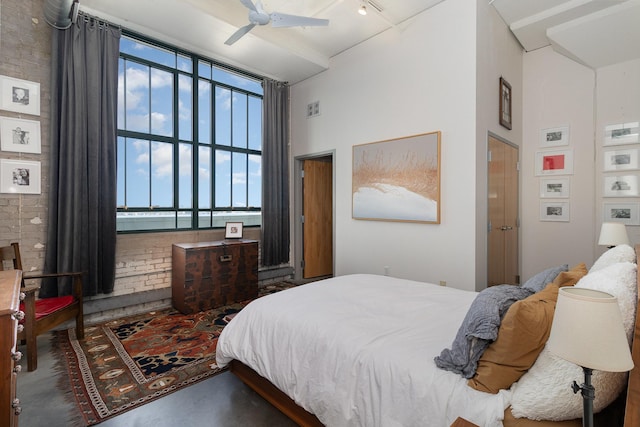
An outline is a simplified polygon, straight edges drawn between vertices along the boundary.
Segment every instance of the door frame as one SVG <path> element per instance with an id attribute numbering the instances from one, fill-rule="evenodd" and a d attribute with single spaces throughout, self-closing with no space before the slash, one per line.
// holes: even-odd
<path id="1" fill-rule="evenodd" d="M 336 149 L 294 157 L 293 220 L 293 239 L 294 247 L 293 256 L 294 280 L 303 280 L 302 269 L 301 263 L 303 259 L 303 229 L 301 220 L 303 213 L 303 206 L 302 165 L 305 160 L 317 160 L 321 158 L 329 158 L 332 166 L 332 260 L 332 269 L 334 276 L 336 261 L 336 236 L 335 229 L 336 225 L 335 221 L 336 217 L 336 176 L 335 157 Z"/>
<path id="2" fill-rule="evenodd" d="M 522 153 L 521 147 L 516 144 L 493 132 L 489 131 L 488 130 L 487 135 L 485 155 L 486 159 L 486 174 L 485 193 L 487 198 L 486 203 L 485 243 L 485 252 L 487 255 L 485 259 L 485 275 L 484 279 L 485 287 L 487 287 L 488 281 L 488 249 L 489 241 L 488 237 L 489 229 L 488 230 L 490 216 L 488 199 L 489 195 L 489 172 L 488 167 L 489 157 L 489 139 L 492 138 L 497 140 L 516 149 L 518 153 L 518 182 L 517 186 L 518 190 L 518 198 L 517 202 L 518 210 L 517 222 L 518 254 L 518 275 L 520 276 L 522 265 L 522 250 L 521 227 L 521 223 L 520 221 L 522 212 L 521 207 L 521 197 L 522 199 L 521 189 L 522 182 L 521 175 L 521 159 Z"/>

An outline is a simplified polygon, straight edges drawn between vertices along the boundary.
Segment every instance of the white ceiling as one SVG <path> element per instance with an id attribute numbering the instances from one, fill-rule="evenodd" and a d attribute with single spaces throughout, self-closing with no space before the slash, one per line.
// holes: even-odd
<path id="1" fill-rule="evenodd" d="M 386 30 L 401 31 L 411 23 L 411 18 L 445 0 L 370 0 L 366 2 L 368 13 L 365 17 L 356 13 L 363 0 L 262 0 L 265 11 L 329 19 L 329 27 L 277 28 L 258 26 L 230 47 L 223 42 L 237 30 L 248 23 L 248 10 L 237 0 L 80 0 L 80 9 L 124 27 L 252 72 L 279 80 L 295 83 L 328 69 L 330 58 Z M 640 0 L 485 0 L 493 5 L 527 52 L 550 44 L 559 52 L 590 67 L 595 68 L 640 57 Z"/>
<path id="2" fill-rule="evenodd" d="M 558 52 L 594 69 L 634 59 L 640 58 L 640 0 L 493 0 L 493 5 L 527 52 L 550 45 Z"/>
<path id="3" fill-rule="evenodd" d="M 80 0 L 80 9 L 90 14 L 98 16 L 129 29 L 160 39 L 231 65 L 280 80 L 295 83 L 328 69 L 330 58 L 389 28 L 395 28 L 399 31 L 412 17 L 444 0 L 372 0 L 367 2 L 368 15 L 364 16 L 357 13 L 362 0 L 263 0 L 263 6 L 266 12 L 276 12 L 327 19 L 331 20 L 328 27 L 278 28 L 257 26 L 248 34 L 231 46 L 223 44 L 238 28 L 248 24 L 248 10 L 237 0 Z"/>

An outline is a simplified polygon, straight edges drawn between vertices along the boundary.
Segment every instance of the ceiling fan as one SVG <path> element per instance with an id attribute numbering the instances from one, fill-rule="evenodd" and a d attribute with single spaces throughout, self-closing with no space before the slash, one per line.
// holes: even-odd
<path id="1" fill-rule="evenodd" d="M 249 11 L 248 17 L 250 24 L 240 28 L 230 37 L 224 43 L 228 45 L 232 45 L 257 25 L 266 25 L 271 22 L 272 27 L 318 26 L 328 26 L 329 20 L 294 15 L 290 15 L 277 12 L 267 13 L 263 9 L 261 1 L 259 0 L 254 4 L 252 0 L 239 0 Z"/>

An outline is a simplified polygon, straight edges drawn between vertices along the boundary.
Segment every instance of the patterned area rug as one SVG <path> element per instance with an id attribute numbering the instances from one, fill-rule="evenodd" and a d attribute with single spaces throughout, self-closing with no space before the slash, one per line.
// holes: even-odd
<path id="1" fill-rule="evenodd" d="M 215 351 L 218 338 L 225 325 L 250 301 L 239 303 L 185 316 L 173 309 L 152 312 L 116 320 L 85 328 L 85 339 L 77 341 L 75 328 L 53 334 L 53 347 L 63 372 L 62 382 L 69 386 L 86 426 L 95 424 L 224 371 L 215 364 Z M 260 296 L 295 286 L 284 282 L 261 288 Z M 64 375 L 68 375 L 69 383 Z"/>

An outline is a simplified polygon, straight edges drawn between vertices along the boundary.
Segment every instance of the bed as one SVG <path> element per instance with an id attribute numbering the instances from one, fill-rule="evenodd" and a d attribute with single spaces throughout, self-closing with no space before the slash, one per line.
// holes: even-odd
<path id="1" fill-rule="evenodd" d="M 471 379 L 438 367 L 434 361 L 448 348 L 468 317 L 479 293 L 408 280 L 364 274 L 337 277 L 304 285 L 257 299 L 246 307 L 225 327 L 218 341 L 216 361 L 219 366 L 225 366 L 301 426 L 466 426 L 580 426 L 580 420 L 530 421 L 516 412 L 517 397 L 529 399 L 520 385 L 531 381 L 527 376 L 536 373 L 536 364 L 547 355 L 543 348 L 532 369 L 513 385 L 489 393 L 470 386 Z M 633 323 L 628 328 L 638 336 L 640 329 L 636 321 L 638 286 L 635 252 L 629 247 L 625 257 L 633 256 L 633 263 L 620 258 L 620 247 L 607 252 L 587 271 L 570 284 L 580 286 L 591 278 L 613 285 L 622 280 L 617 276 L 603 281 L 601 276 L 622 265 L 627 276 L 633 270 Z M 625 426 L 639 426 L 640 375 L 637 368 L 629 374 Z M 608 410 L 620 401 L 624 410 L 624 394 L 619 391 L 605 405 Z M 640 365 L 640 340 L 636 340 L 632 353 L 636 366 Z M 568 382 L 561 394 L 572 395 Z M 622 373 L 625 389 L 628 375 Z M 580 367 L 576 379 L 581 382 Z M 594 271 L 597 264 L 602 271 Z M 567 274 L 575 269 L 566 268 Z"/>

